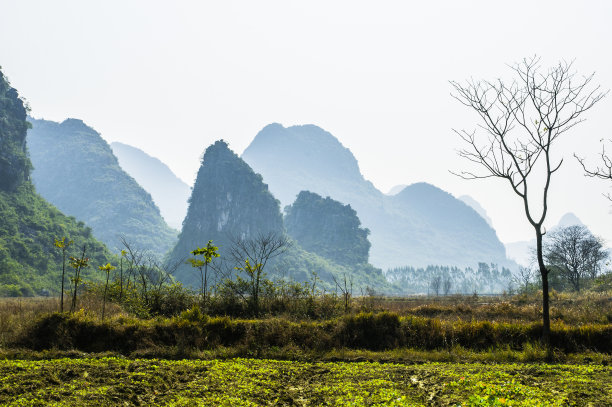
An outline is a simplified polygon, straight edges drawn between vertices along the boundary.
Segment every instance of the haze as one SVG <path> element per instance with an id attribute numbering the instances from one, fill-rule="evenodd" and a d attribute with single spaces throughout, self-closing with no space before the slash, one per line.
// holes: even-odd
<path id="1" fill-rule="evenodd" d="M 603 0 L 584 2 L 556 1 L 489 2 L 485 1 L 391 2 L 323 1 L 199 2 L 107 1 L 98 3 L 75 1 L 3 1 L 0 19 L 0 64 L 12 83 L 29 102 L 34 117 L 60 121 L 68 117 L 80 118 L 100 132 L 107 141 L 118 141 L 135 146 L 164 161 L 183 179 L 192 184 L 204 148 L 219 138 L 225 139 L 240 154 L 261 128 L 272 122 L 289 125 L 313 123 L 332 133 L 357 156 L 363 175 L 383 192 L 398 184 L 427 181 L 457 196 L 470 195 L 486 209 L 502 242 L 532 239 L 519 201 L 501 181 L 464 181 L 448 173 L 469 166 L 455 154 L 461 144 L 451 128 L 476 128 L 477 116 L 450 97 L 449 80 L 492 79 L 510 74 L 506 65 L 537 53 L 547 67 L 562 59 L 574 61 L 578 74 L 597 73 L 594 82 L 606 89 L 612 88 L 612 26 L 612 3 Z M 567 159 L 553 181 L 548 225 L 554 225 L 564 213 L 572 211 L 595 233 L 612 242 L 610 203 L 603 196 L 612 184 L 585 178 L 572 155 L 574 151 L 596 165 L 602 139 L 612 139 L 611 97 L 607 97 L 584 116 L 588 119 L 570 132 L 557 147 Z"/>

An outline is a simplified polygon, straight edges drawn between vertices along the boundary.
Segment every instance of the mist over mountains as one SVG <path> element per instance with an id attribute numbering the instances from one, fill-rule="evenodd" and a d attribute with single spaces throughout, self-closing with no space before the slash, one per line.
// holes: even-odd
<path id="1" fill-rule="evenodd" d="M 417 183 L 404 188 L 397 195 L 389 196 L 376 189 L 360 172 L 357 160 L 333 135 L 314 125 L 293 126 L 286 128 L 279 124 L 271 124 L 262 129 L 241 156 L 256 172 L 260 173 L 268 184 L 271 192 L 285 205 L 290 204 L 301 190 L 306 190 L 335 199 L 354 208 L 363 225 L 371 231 L 370 240 L 372 244 L 370 262 L 383 269 L 408 265 L 422 267 L 432 264 L 441 264 L 461 267 L 474 266 L 482 261 L 508 265 L 503 244 L 498 239 L 495 232 L 474 209 L 435 186 L 424 183 Z"/>
<path id="2" fill-rule="evenodd" d="M 138 148 L 118 142 L 114 142 L 110 145 L 122 168 L 140 184 L 146 191 L 150 193 L 154 201 L 168 225 L 175 229 L 180 230 L 187 211 L 189 197 L 191 193 L 190 187 L 173 173 L 167 165 L 158 159 L 147 154 Z"/>
<path id="3" fill-rule="evenodd" d="M 279 202 L 270 192 L 261 175 L 256 173 L 221 140 L 206 148 L 189 203 L 189 208 L 177 243 L 168 256 L 168 265 L 177 264 L 176 278 L 187 284 L 197 285 L 197 276 L 193 268 L 184 261 L 195 248 L 205 246 L 210 239 L 218 248 L 219 258 L 217 264 L 233 264 L 232 248 L 238 240 L 253 241 L 271 234 L 277 237 L 286 236 L 285 221 L 281 212 Z M 266 270 L 272 278 L 287 278 L 299 282 L 308 282 L 315 274 L 324 287 L 331 289 L 334 276 L 347 275 L 360 287 L 368 286 L 388 292 L 392 289 L 383 277 L 382 272 L 367 263 L 368 248 L 367 233 L 359 228 L 359 221 L 351 211 L 335 201 L 322 200 L 326 207 L 332 207 L 334 211 L 322 211 L 317 204 L 322 198 L 305 191 L 287 216 L 288 228 L 294 240 L 286 247 L 287 251 L 269 263 Z M 332 216 L 337 222 L 320 222 L 313 227 L 310 221 L 314 218 L 329 220 Z M 356 253 L 356 259 L 348 260 L 346 256 Z M 231 269 L 225 271 L 227 276 L 236 273 Z"/>
<path id="4" fill-rule="evenodd" d="M 29 119 L 33 126 L 28 132 L 28 143 L 30 155 L 34 168 L 31 179 L 41 195 L 63 212 L 84 222 L 93 229 L 93 234 L 111 249 L 117 252 L 123 248 L 120 238 L 124 237 L 128 242 L 140 249 L 145 249 L 161 257 L 175 242 L 176 232 L 166 224 L 152 198 L 139 184 L 120 167 L 118 161 L 107 142 L 93 129 L 77 119 L 67 119 L 61 123 L 45 120 Z"/>

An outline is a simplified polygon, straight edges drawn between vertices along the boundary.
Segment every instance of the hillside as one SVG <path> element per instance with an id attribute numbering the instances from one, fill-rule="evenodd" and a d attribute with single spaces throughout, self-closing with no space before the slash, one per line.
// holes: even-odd
<path id="1" fill-rule="evenodd" d="M 189 197 L 191 192 L 190 187 L 173 173 L 168 166 L 158 159 L 150 156 L 138 148 L 114 141 L 110 145 L 122 168 L 142 186 L 146 191 L 150 193 L 162 216 L 169 226 L 180 230 L 187 211 Z"/>
<path id="2" fill-rule="evenodd" d="M 64 212 L 84 222 L 93 229 L 93 234 L 115 252 L 122 248 L 120 237 L 122 236 L 135 247 L 148 250 L 161 257 L 175 242 L 176 232 L 167 226 L 151 197 L 138 183 L 121 168 L 110 147 L 95 130 L 76 119 L 68 119 L 61 123 L 44 120 L 31 119 L 32 127 L 28 132 L 28 143 L 32 162 L 34 166 L 32 177 L 34 184 L 41 195 Z"/>
<path id="3" fill-rule="evenodd" d="M 270 232 L 282 237 L 285 233 L 285 229 L 279 203 L 269 191 L 261 176 L 257 174 L 222 141 L 218 141 L 206 149 L 193 190 L 187 215 L 177 243 L 169 257 L 170 264 L 186 258 L 197 247 L 203 247 L 210 239 L 218 247 L 221 258 L 214 260 L 218 263 L 225 262 L 227 271 L 233 272 L 233 267 L 243 265 L 234 263 L 230 255 L 232 240 L 236 238 L 251 239 Z M 349 267 L 337 264 L 330 260 L 305 250 L 296 242 L 291 242 L 288 250 L 268 265 L 266 270 L 270 278 L 286 278 L 300 282 L 309 281 L 316 272 L 324 288 L 332 289 L 333 276 L 347 275 L 355 280 L 355 287 L 372 286 L 382 290 L 390 287 L 386 282 L 380 271 L 367 264 L 356 267 Z M 183 264 L 176 273 L 178 279 L 188 284 L 197 285 L 196 274 L 190 266 Z"/>
<path id="4" fill-rule="evenodd" d="M 67 254 L 77 256 L 78 251 L 85 245 L 93 267 L 86 269 L 83 274 L 86 279 L 98 279 L 97 265 L 111 261 L 112 257 L 103 244 L 95 240 L 92 236 L 90 228 L 70 217 L 66 216 L 38 195 L 29 179 L 31 165 L 26 148 L 26 134 L 28 126 L 26 119 L 26 110 L 16 90 L 11 87 L 0 71 L 0 296 L 21 296 L 38 295 L 59 292 L 62 263 L 61 255 L 54 246 L 54 239 L 65 237 L 75 242 Z"/>
<path id="5" fill-rule="evenodd" d="M 232 152 L 224 141 L 218 141 L 206 149 L 189 201 L 189 208 L 177 243 L 170 254 L 171 261 L 179 261 L 196 248 L 205 246 L 210 239 L 219 249 L 221 260 L 229 261 L 229 252 L 234 238 L 254 238 L 261 234 L 270 232 L 282 234 L 284 229 L 278 201 L 269 192 L 260 175 L 254 173 L 248 165 Z M 177 272 L 177 279 L 187 283 L 195 283 L 195 273 L 185 263 Z"/>
<path id="6" fill-rule="evenodd" d="M 488 215 L 487 211 L 483 208 L 481 204 L 469 195 L 463 195 L 457 198 L 462 201 L 468 205 L 478 213 L 487 223 L 493 229 L 493 224 L 491 219 Z"/>
<path id="7" fill-rule="evenodd" d="M 293 204 L 285 208 L 286 215 L 284 219 L 288 234 L 304 249 L 317 254 L 338 264 L 349 266 L 367 263 L 369 257 L 370 243 L 368 239 L 369 230 L 361 228 L 361 223 L 354 210 L 348 205 L 344 205 L 328 197 L 324 198 L 317 194 L 302 190 Z"/>
<path id="8" fill-rule="evenodd" d="M 290 204 L 301 190 L 307 190 L 334 199 L 355 209 L 363 225 L 371 231 L 370 240 L 372 244 L 370 262 L 378 267 L 387 268 L 406 266 L 425 267 L 430 264 L 438 264 L 462 267 L 474 267 L 480 262 L 491 262 L 503 265 L 510 263 L 505 256 L 505 249 L 492 228 L 469 206 L 434 186 L 423 184 L 416 184 L 402 189 L 397 195 L 389 196 L 382 193 L 361 175 L 356 158 L 333 135 L 314 125 L 294 126 L 286 128 L 278 124 L 271 124 L 262 129 L 241 156 L 257 172 L 261 174 L 269 185 L 271 191 L 285 205 Z"/>

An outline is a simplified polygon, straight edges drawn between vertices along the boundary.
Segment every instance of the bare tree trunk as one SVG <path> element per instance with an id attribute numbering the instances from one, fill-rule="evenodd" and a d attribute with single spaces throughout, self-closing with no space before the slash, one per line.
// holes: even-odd
<path id="1" fill-rule="evenodd" d="M 63 313 L 64 311 L 64 294 L 65 274 L 65 267 L 66 251 L 65 246 L 62 250 L 63 254 L 62 276 L 61 286 L 60 301 L 60 312 Z"/>
<path id="2" fill-rule="evenodd" d="M 123 295 L 123 255 L 120 259 L 120 285 L 119 302 L 121 303 Z"/>
<path id="3" fill-rule="evenodd" d="M 537 259 L 542 281 L 542 319 L 543 323 L 542 332 L 542 341 L 548 350 L 550 350 L 550 325 L 549 302 L 549 294 L 548 271 L 544 262 L 542 245 L 543 235 L 540 227 L 536 227 L 536 245 Z"/>
<path id="4" fill-rule="evenodd" d="M 105 306 L 107 294 L 109 277 L 109 271 L 107 271 L 107 275 L 105 289 L 103 299 L 103 305 L 102 316 L 102 320 L 104 320 L 105 314 Z"/>

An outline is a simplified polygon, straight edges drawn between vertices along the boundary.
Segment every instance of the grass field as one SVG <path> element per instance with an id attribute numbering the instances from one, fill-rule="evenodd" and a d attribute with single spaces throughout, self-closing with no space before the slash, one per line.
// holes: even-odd
<path id="1" fill-rule="evenodd" d="M 328 317 L 314 318 L 297 314 L 269 314 L 257 319 L 203 315 L 195 308 L 171 317 L 136 317 L 117 304 L 107 304 L 107 318 L 100 317 L 101 303 L 97 297 L 83 296 L 78 313 L 57 314 L 57 299 L 41 298 L 0 300 L 0 405 L 30 406 L 51 405 L 127 405 L 224 406 L 257 405 L 316 406 L 320 405 L 443 406 L 612 406 L 612 296 L 608 293 L 587 293 L 579 295 L 554 294 L 553 309 L 553 351 L 551 355 L 539 342 L 538 295 L 504 297 L 392 298 L 369 297 L 356 299 L 348 313 L 336 310 Z M 323 307 L 325 298 L 317 299 Z"/>
<path id="2" fill-rule="evenodd" d="M 9 360 L 0 361 L 0 405 L 123 405 L 240 406 L 279 405 L 296 406 L 325 405 L 348 406 L 360 405 L 405 406 L 439 405 L 444 406 L 557 406 L 574 405 L 609 406 L 612 392 L 612 368 L 607 366 L 534 364 L 430 363 L 414 365 L 362 362 L 296 362 L 258 359 L 188 360 L 125 359 L 112 357 L 106 358 L 57 359 L 37 361 Z"/>

